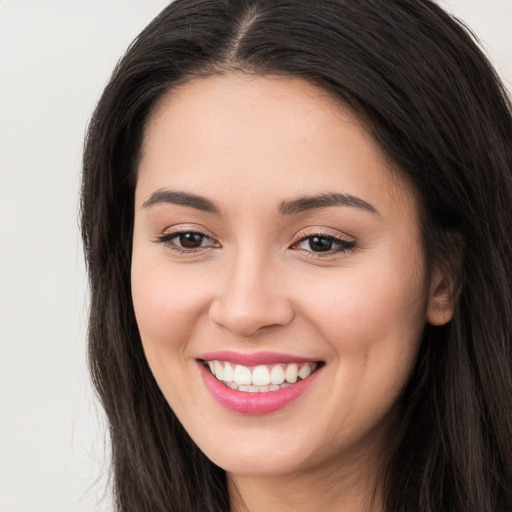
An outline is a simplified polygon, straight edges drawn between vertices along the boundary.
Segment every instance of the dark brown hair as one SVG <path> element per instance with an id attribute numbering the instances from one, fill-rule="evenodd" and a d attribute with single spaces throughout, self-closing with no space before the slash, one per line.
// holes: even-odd
<path id="1" fill-rule="evenodd" d="M 448 266 L 457 274 L 458 300 L 453 320 L 444 327 L 426 327 L 417 363 L 400 403 L 400 422 L 395 435 L 392 458 L 384 479 L 388 512 L 503 512 L 512 510 L 512 120 L 510 103 L 494 71 L 468 31 L 430 0 L 175 0 L 140 34 L 117 66 L 91 120 L 84 152 L 82 200 L 82 228 L 91 289 L 89 352 L 91 375 L 108 417 L 112 445 L 113 483 L 118 511 L 154 512 L 229 511 L 225 473 L 201 453 L 181 426 L 159 390 L 144 357 L 131 301 L 130 271 L 135 179 L 144 123 L 157 102 L 167 90 L 195 77 L 232 71 L 300 77 L 332 93 L 359 115 L 380 145 L 416 186 L 422 204 L 424 241 L 428 259 Z"/>

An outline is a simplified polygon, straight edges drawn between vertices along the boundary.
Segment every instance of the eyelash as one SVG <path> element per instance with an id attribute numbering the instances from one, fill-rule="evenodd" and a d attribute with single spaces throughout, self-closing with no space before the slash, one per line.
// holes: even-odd
<path id="1" fill-rule="evenodd" d="M 311 254 L 313 254 L 317 257 L 331 256 L 332 254 L 348 252 L 354 250 L 356 245 L 355 241 L 346 240 L 346 239 L 332 235 L 320 232 L 316 233 L 301 233 L 300 238 L 297 242 L 292 245 L 292 248 L 296 248 L 298 250 L 302 250 L 298 246 L 302 243 L 309 240 L 310 242 L 315 238 L 327 241 L 329 243 L 338 245 L 338 248 L 334 249 L 329 249 L 325 251 L 309 251 L 302 249 Z"/>
<path id="2" fill-rule="evenodd" d="M 338 253 L 348 252 L 354 250 L 355 246 L 355 242 L 351 241 L 329 234 L 318 232 L 320 233 L 300 233 L 300 239 L 291 246 L 292 249 L 298 250 L 302 250 L 316 257 L 323 257 Z M 221 247 L 214 239 L 199 231 L 191 230 L 183 230 L 159 236 L 155 242 L 164 244 L 169 248 L 182 254 L 193 254 L 205 248 L 211 247 L 216 248 Z M 185 235 L 195 235 L 201 238 L 201 244 L 205 241 L 210 241 L 212 245 L 204 246 L 200 246 L 192 248 L 187 248 L 174 244 L 173 240 Z M 310 243 L 315 238 L 323 240 L 330 244 L 338 245 L 338 248 L 334 249 L 330 248 L 325 251 L 317 251 L 302 249 L 298 246 L 304 242 L 310 240 Z"/>
<path id="3" fill-rule="evenodd" d="M 177 245 L 171 241 L 185 235 L 196 235 L 201 237 L 201 243 L 206 240 L 211 241 L 214 245 L 214 247 L 220 247 L 220 245 L 207 235 L 199 231 L 193 230 L 185 230 L 181 231 L 178 231 L 161 236 L 157 238 L 156 242 L 164 244 L 169 248 L 182 254 L 191 254 L 196 253 L 200 250 L 206 247 L 201 246 L 194 248 L 187 248 Z"/>

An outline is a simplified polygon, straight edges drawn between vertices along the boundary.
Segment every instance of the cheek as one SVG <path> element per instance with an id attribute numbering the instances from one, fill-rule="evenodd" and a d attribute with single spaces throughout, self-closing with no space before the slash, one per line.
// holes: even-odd
<path id="1" fill-rule="evenodd" d="M 191 396 L 187 387 L 192 380 L 190 373 L 197 370 L 190 363 L 188 355 L 189 343 L 201 322 L 205 309 L 201 283 L 196 279 L 190 279 L 190 269 L 177 270 L 167 261 L 155 261 L 155 254 L 145 253 L 143 248 L 135 246 L 132 261 L 132 296 L 136 318 L 146 359 L 157 383 L 176 413 L 186 408 L 184 397 Z"/>
<path id="2" fill-rule="evenodd" d="M 308 302 L 304 309 L 305 313 L 318 328 L 338 359 L 343 376 L 348 376 L 355 381 L 380 385 L 386 382 L 391 382 L 393 386 L 401 386 L 408 375 L 413 365 L 426 320 L 427 293 L 424 281 L 418 274 L 418 266 L 412 265 L 408 268 L 399 268 L 384 261 L 385 272 L 376 264 L 370 271 L 358 272 L 352 269 L 348 271 L 343 270 L 338 279 L 326 280 L 322 289 L 322 293 L 316 294 L 315 300 L 304 298 Z"/>
<path id="3" fill-rule="evenodd" d="M 187 363 L 187 349 L 204 311 L 202 298 L 199 287 L 191 286 L 191 282 L 184 271 L 174 272 L 168 262 L 154 263 L 154 257 L 145 257 L 143 251 L 134 251 L 132 262 L 132 297 L 135 314 L 146 358 L 156 382 L 176 413 L 186 408 L 184 397 L 196 395 L 189 393 L 190 372 L 196 370 Z"/>
<path id="4" fill-rule="evenodd" d="M 144 344 L 163 343 L 171 345 L 183 342 L 190 334 L 203 311 L 204 297 L 201 290 L 201 285 L 195 280 L 190 280 L 186 271 L 173 272 L 172 266 L 165 263 L 155 263 L 134 252 L 132 264 L 132 297 L 137 321 L 142 339 Z"/>
<path id="5" fill-rule="evenodd" d="M 364 277 L 346 279 L 342 284 L 326 286 L 316 302 L 310 304 L 309 309 L 324 339 L 329 345 L 336 363 L 332 367 L 334 382 L 329 400 L 335 416 L 343 410 L 343 432 L 355 439 L 361 434 L 363 425 L 367 428 L 378 424 L 391 411 L 406 383 L 414 365 L 425 322 L 426 308 L 423 287 L 412 275 L 375 272 Z"/>
<path id="6" fill-rule="evenodd" d="M 362 340 L 374 341 L 376 333 L 383 335 L 389 332 L 398 332 L 413 329 L 419 324 L 423 325 L 425 318 L 425 301 L 423 295 L 412 290 L 410 286 L 400 286 L 399 281 L 389 282 L 379 282 L 379 277 L 375 276 L 370 280 L 358 280 L 352 283 L 351 279 L 346 281 L 343 290 L 338 287 L 325 289 L 318 300 L 313 303 L 309 309 L 321 320 L 321 324 L 329 333 L 329 338 L 336 338 L 336 332 L 349 332 L 356 333 L 359 340 L 358 347 Z"/>

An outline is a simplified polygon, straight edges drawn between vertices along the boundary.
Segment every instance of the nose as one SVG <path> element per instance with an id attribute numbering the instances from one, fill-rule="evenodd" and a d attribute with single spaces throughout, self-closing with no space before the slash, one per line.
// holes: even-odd
<path id="1" fill-rule="evenodd" d="M 210 320 L 223 327 L 240 337 L 249 337 L 257 335 L 266 328 L 278 326 L 284 326 L 290 323 L 294 316 L 294 310 L 285 289 L 282 284 L 282 272 L 268 261 L 254 255 L 240 256 L 229 267 L 222 278 L 222 283 L 211 305 L 209 313 Z"/>

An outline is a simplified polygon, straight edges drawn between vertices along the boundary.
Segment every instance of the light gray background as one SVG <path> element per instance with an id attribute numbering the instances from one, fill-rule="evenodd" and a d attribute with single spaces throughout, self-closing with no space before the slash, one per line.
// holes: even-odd
<path id="1" fill-rule="evenodd" d="M 168 2 L 164 0 L 0 0 L 0 512 L 96 512 L 112 510 L 107 489 L 108 447 L 101 410 L 95 403 L 85 368 L 86 283 L 78 225 L 77 208 L 82 140 L 88 119 L 113 67 L 132 39 Z M 440 2 L 469 24 L 478 35 L 509 87 L 512 82 L 512 0 L 452 0 Z"/>

